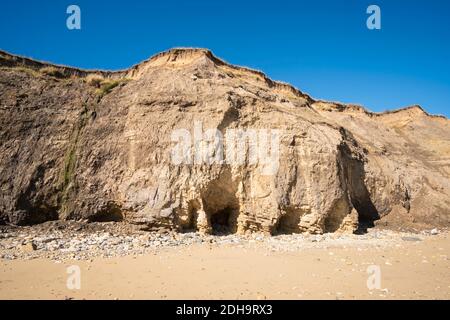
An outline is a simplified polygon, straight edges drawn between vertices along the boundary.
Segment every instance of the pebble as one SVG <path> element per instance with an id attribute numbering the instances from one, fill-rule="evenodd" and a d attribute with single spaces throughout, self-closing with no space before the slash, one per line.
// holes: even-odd
<path id="1" fill-rule="evenodd" d="M 418 241 L 422 241 L 421 239 L 417 237 L 412 237 L 408 236 L 406 237 L 405 237 L 400 238 L 404 241 L 414 241 L 412 242 Z"/>
<path id="2" fill-rule="evenodd" d="M 435 235 L 439 234 L 439 233 L 438 229 L 435 228 L 431 230 L 430 233 L 431 235 Z"/>
<path id="3" fill-rule="evenodd" d="M 27 252 L 31 252 L 36 250 L 37 248 L 36 244 L 33 242 L 29 242 L 27 243 L 22 245 L 21 247 L 22 251 Z"/>
<path id="4" fill-rule="evenodd" d="M 263 245 L 273 252 L 294 252 L 310 248 L 316 248 L 333 249 L 339 247 L 354 247 L 359 251 L 386 246 L 395 246 L 404 241 L 420 241 L 431 234 L 435 234 L 437 230 L 422 234 L 420 239 L 414 234 L 402 233 L 386 230 L 371 231 L 363 235 L 341 234 L 329 234 L 317 235 L 295 234 L 271 236 L 259 233 L 247 233 L 243 235 L 234 234 L 217 236 L 197 233 L 175 233 L 169 230 L 162 232 L 156 232 L 142 231 L 124 223 L 106 224 L 99 223 L 85 224 L 81 226 L 75 222 L 59 222 L 56 226 L 48 225 L 37 225 L 32 227 L 0 228 L 0 258 L 8 260 L 19 259 L 49 258 L 57 263 L 61 263 L 69 259 L 80 260 L 89 260 L 95 257 L 110 257 L 151 253 L 170 247 L 181 247 L 197 244 L 208 246 L 213 245 L 234 245 L 241 248 L 251 248 Z M 328 255 L 333 256 L 333 252 L 329 251 Z M 352 262 L 344 262 L 350 265 Z"/>

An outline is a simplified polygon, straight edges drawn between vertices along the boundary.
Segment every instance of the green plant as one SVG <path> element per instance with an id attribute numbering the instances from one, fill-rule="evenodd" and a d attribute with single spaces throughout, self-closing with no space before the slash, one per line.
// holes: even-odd
<path id="1" fill-rule="evenodd" d="M 60 78 L 64 77 L 64 73 L 59 69 L 55 67 L 51 66 L 47 66 L 47 67 L 42 68 L 39 70 L 42 74 L 58 78 Z"/>
<path id="2" fill-rule="evenodd" d="M 113 89 L 119 85 L 128 81 L 130 80 L 126 79 L 113 80 L 107 79 L 109 80 L 103 80 L 100 85 L 100 86 L 96 91 L 96 93 L 98 97 L 98 101 L 100 101 L 105 95 L 109 94 L 112 90 Z"/>
<path id="3" fill-rule="evenodd" d="M 14 67 L 1 67 L 0 70 L 5 71 L 14 71 L 26 73 L 29 75 L 36 77 L 37 77 L 41 74 L 37 71 L 29 67 L 21 66 L 16 66 Z"/>
<path id="4" fill-rule="evenodd" d="M 73 186 L 75 174 L 75 170 L 77 165 L 77 161 L 76 154 L 79 143 L 80 138 L 88 120 L 88 107 L 84 103 L 83 107 L 83 111 L 81 113 L 77 124 L 75 125 L 71 134 L 69 147 L 65 156 L 62 174 L 60 179 L 61 187 L 61 193 L 59 197 L 61 205 L 64 207 L 67 200 L 71 185 Z"/>
<path id="5" fill-rule="evenodd" d="M 91 86 L 98 88 L 100 87 L 101 83 L 105 80 L 103 76 L 96 74 L 90 74 L 85 77 L 85 79 L 86 83 Z"/>

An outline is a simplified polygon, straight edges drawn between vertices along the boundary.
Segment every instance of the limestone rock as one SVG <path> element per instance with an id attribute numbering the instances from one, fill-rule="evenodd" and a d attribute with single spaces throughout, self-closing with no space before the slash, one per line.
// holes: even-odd
<path id="1" fill-rule="evenodd" d="M 404 223 L 416 223 L 434 226 L 449 226 L 450 217 L 450 122 L 444 117 L 430 116 L 417 106 L 386 113 L 371 113 L 362 107 L 315 100 L 290 85 L 273 81 L 260 72 L 228 64 L 203 49 L 173 49 L 157 55 L 127 70 L 117 72 L 89 71 L 50 65 L 0 52 L 0 221 L 20 225 L 59 219 L 99 221 L 122 221 L 153 227 L 180 230 L 196 230 L 206 233 L 261 231 L 270 234 L 297 232 L 319 233 L 340 231 L 352 232 L 381 218 Z M 234 149 L 227 144 L 221 149 L 214 142 L 226 142 L 230 132 L 251 136 L 237 149 L 235 161 L 222 158 Z M 184 133 L 193 146 L 181 161 L 173 161 L 176 133 Z M 268 153 L 254 155 L 253 142 L 261 143 L 266 136 L 276 142 L 278 157 L 273 159 L 274 144 Z"/>
<path id="2" fill-rule="evenodd" d="M 29 242 L 27 243 L 22 245 L 21 248 L 23 252 L 32 252 L 36 250 L 37 248 L 36 244 L 33 242 Z"/>

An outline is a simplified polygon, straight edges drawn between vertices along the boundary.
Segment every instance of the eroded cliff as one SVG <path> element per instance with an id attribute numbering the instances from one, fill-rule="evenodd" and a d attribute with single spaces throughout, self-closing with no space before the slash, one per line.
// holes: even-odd
<path id="1" fill-rule="evenodd" d="M 289 85 L 273 81 L 260 72 L 230 65 L 203 49 L 173 49 L 157 55 L 127 70 L 117 72 L 87 71 L 42 63 L 0 52 L 0 222 L 15 224 L 31 224 L 53 219 L 86 219 L 92 221 L 118 220 L 141 224 L 145 227 L 162 226 L 179 230 L 196 230 L 204 232 L 229 232 L 262 231 L 271 233 L 356 231 L 382 218 L 389 223 L 448 226 L 450 221 L 450 123 L 447 118 L 428 115 L 418 106 L 381 114 L 369 112 L 362 107 L 315 100 Z M 174 133 L 183 130 L 195 136 L 196 130 L 204 137 L 211 128 L 224 138 L 229 130 L 260 132 L 270 130 L 278 132 L 279 155 L 275 171 L 264 173 L 266 155 L 251 159 L 252 140 L 247 141 L 239 151 L 245 155 L 242 162 L 208 161 L 196 161 L 195 155 L 188 161 L 178 163 L 173 161 Z M 212 148 L 213 157 L 220 150 Z"/>

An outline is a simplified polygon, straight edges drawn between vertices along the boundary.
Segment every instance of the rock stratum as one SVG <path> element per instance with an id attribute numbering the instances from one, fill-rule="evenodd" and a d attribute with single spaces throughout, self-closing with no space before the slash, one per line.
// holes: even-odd
<path id="1" fill-rule="evenodd" d="M 124 71 L 89 71 L 49 64 L 0 52 L 0 223 L 18 225 L 34 224 L 52 220 L 122 221 L 141 225 L 147 229 L 163 227 L 178 230 L 195 230 L 207 233 L 261 231 L 272 234 L 297 232 L 320 233 L 341 231 L 355 232 L 380 220 L 392 225 L 450 226 L 450 121 L 445 117 L 428 115 L 419 105 L 384 113 L 372 113 L 359 106 L 316 100 L 289 85 L 271 80 L 260 72 L 228 64 L 204 49 L 171 49 Z M 273 175 L 262 174 L 261 163 L 245 158 L 243 163 L 175 163 L 171 157 L 174 146 L 173 132 L 177 130 L 193 131 L 195 122 L 201 122 L 203 129 L 216 129 L 225 135 L 228 129 L 275 129 L 280 131 L 278 169 Z"/>

